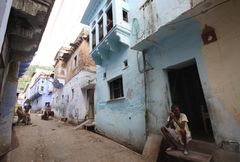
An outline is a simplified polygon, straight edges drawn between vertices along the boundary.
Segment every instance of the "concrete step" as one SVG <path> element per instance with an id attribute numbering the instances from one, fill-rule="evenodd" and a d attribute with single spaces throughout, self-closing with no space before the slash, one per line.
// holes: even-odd
<path id="1" fill-rule="evenodd" d="M 188 149 L 192 151 L 194 151 L 208 154 L 212 154 L 217 148 L 216 144 L 215 143 L 207 142 L 199 140 L 191 140 L 188 145 Z"/>
<path id="2" fill-rule="evenodd" d="M 170 151 L 166 151 L 167 154 L 171 156 L 175 157 L 179 159 L 195 162 L 210 162 L 212 158 L 212 155 L 211 154 L 201 153 L 202 152 L 189 151 L 189 155 L 185 155 L 184 156 L 183 151 L 177 150 L 172 150 Z"/>

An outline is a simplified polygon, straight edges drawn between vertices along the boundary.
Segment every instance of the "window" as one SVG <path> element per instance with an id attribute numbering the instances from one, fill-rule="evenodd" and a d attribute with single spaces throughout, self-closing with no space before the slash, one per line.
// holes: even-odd
<path id="1" fill-rule="evenodd" d="M 127 11 L 123 9 L 123 13 L 122 11 L 123 15 L 123 20 L 126 22 L 128 22 L 128 12 Z"/>
<path id="2" fill-rule="evenodd" d="M 50 106 L 50 102 L 45 102 L 45 106 L 48 106 L 46 107 Z"/>
<path id="3" fill-rule="evenodd" d="M 69 95 L 67 95 L 67 103 L 69 103 Z"/>
<path id="4" fill-rule="evenodd" d="M 93 50 L 96 46 L 96 32 L 95 28 L 92 32 L 92 48 Z"/>
<path id="5" fill-rule="evenodd" d="M 128 67 L 128 61 L 126 60 L 122 63 L 124 63 L 124 67 Z"/>
<path id="6" fill-rule="evenodd" d="M 102 15 L 103 13 L 102 9 L 98 14 L 98 18 L 100 18 Z"/>
<path id="7" fill-rule="evenodd" d="M 72 100 L 74 97 L 74 89 L 72 89 Z"/>
<path id="8" fill-rule="evenodd" d="M 41 91 L 44 91 L 44 87 L 42 85 L 41 87 Z"/>
<path id="9" fill-rule="evenodd" d="M 77 56 L 75 56 L 74 59 L 74 68 L 77 67 Z"/>
<path id="10" fill-rule="evenodd" d="M 103 78 L 106 79 L 106 71 L 103 75 Z"/>
<path id="11" fill-rule="evenodd" d="M 110 6 L 107 11 L 106 13 L 107 17 L 107 32 L 108 32 L 112 29 L 113 25 L 113 17 L 112 10 L 112 6 Z"/>
<path id="12" fill-rule="evenodd" d="M 92 24 L 92 28 L 95 26 L 96 22 L 95 20 Z"/>
<path id="13" fill-rule="evenodd" d="M 98 22 L 99 36 L 99 43 L 103 38 L 103 19 L 99 19 L 101 20 Z"/>
<path id="14" fill-rule="evenodd" d="M 111 0 L 108 0 L 106 4 L 107 7 L 111 2 Z"/>
<path id="15" fill-rule="evenodd" d="M 110 99 L 116 99 L 124 96 L 123 91 L 122 76 L 119 77 L 111 81 L 109 81 L 110 95 Z"/>

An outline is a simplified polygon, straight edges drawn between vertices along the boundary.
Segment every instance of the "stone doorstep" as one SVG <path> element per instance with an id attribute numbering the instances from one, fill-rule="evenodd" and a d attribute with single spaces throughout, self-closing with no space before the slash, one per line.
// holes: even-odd
<path id="1" fill-rule="evenodd" d="M 210 154 L 202 153 L 194 151 L 189 151 L 189 155 L 185 155 L 184 156 L 183 151 L 177 150 L 172 150 L 170 151 L 166 151 L 167 154 L 174 157 L 181 159 L 190 161 L 195 162 L 210 162 L 212 158 L 212 155 Z"/>
<path id="2" fill-rule="evenodd" d="M 191 140 L 188 144 L 188 146 L 189 150 L 208 154 L 213 154 L 213 152 L 217 149 L 217 145 L 215 143 L 198 140 L 195 139 Z"/>

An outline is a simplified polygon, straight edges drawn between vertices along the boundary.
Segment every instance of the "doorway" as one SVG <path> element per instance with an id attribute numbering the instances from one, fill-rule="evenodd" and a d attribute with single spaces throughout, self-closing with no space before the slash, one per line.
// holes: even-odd
<path id="1" fill-rule="evenodd" d="M 93 120 L 94 120 L 95 115 L 94 104 L 94 89 L 87 89 L 87 94 L 88 108 L 88 119 Z"/>
<path id="2" fill-rule="evenodd" d="M 204 95 L 199 76 L 195 60 L 186 63 L 180 64 L 176 66 L 172 67 L 167 70 L 169 84 L 172 102 L 172 103 L 177 104 L 180 106 L 181 111 L 187 115 L 189 121 L 189 125 L 193 138 L 212 142 L 214 141 L 212 128 Z"/>

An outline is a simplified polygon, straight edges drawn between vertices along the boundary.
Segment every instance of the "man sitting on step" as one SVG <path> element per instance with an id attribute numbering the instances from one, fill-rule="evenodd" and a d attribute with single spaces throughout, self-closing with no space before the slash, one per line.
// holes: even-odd
<path id="1" fill-rule="evenodd" d="M 191 133 L 188 126 L 188 121 L 187 116 L 183 113 L 181 113 L 178 105 L 172 105 L 171 109 L 172 111 L 169 115 L 166 126 L 162 126 L 161 130 L 165 138 L 171 143 L 172 147 L 168 148 L 167 151 L 173 149 L 178 149 L 178 146 L 182 146 L 183 144 L 184 150 L 184 155 L 188 155 L 187 143 L 191 140 Z"/>

